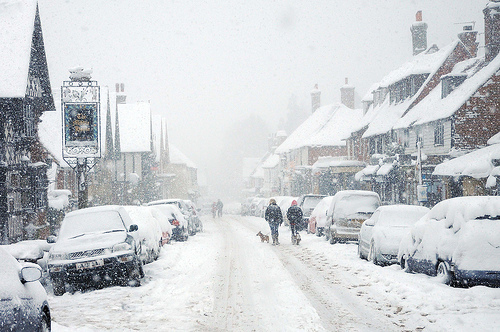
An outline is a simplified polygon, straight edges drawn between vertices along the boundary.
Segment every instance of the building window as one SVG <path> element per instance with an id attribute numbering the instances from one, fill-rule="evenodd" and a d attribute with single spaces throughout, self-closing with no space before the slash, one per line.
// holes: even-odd
<path id="1" fill-rule="evenodd" d="M 410 137 L 409 133 L 409 129 L 405 128 L 407 129 L 404 129 L 403 134 L 403 147 L 407 148 L 408 146 L 409 148 L 409 141 L 410 143 L 409 135 Z"/>
<path id="2" fill-rule="evenodd" d="M 421 129 L 420 128 L 416 130 L 416 138 L 415 147 L 419 148 L 418 147 L 420 141 L 420 147 L 422 148 L 424 146 L 423 133 Z"/>
<path id="3" fill-rule="evenodd" d="M 434 145 L 439 146 L 445 145 L 444 144 L 444 125 L 442 122 L 438 122 L 435 124 L 434 131 Z"/>

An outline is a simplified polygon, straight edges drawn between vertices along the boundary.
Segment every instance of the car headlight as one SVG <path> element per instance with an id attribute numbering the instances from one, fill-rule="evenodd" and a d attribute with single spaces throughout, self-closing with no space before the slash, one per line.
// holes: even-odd
<path id="1" fill-rule="evenodd" d="M 124 243 L 119 243 L 114 245 L 112 248 L 112 252 L 128 251 L 132 249 L 132 245 L 126 242 L 122 242 Z"/>
<path id="2" fill-rule="evenodd" d="M 66 260 L 68 259 L 68 255 L 67 253 L 59 252 L 51 252 L 49 255 L 49 260 Z"/>

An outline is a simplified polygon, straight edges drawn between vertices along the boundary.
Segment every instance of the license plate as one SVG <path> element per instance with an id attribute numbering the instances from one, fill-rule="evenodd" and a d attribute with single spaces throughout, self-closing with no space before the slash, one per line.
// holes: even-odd
<path id="1" fill-rule="evenodd" d="M 96 267 L 100 266 L 104 266 L 104 262 L 103 259 L 97 259 L 99 260 L 90 261 L 86 262 L 76 263 L 76 268 L 79 269 L 87 269 Z"/>

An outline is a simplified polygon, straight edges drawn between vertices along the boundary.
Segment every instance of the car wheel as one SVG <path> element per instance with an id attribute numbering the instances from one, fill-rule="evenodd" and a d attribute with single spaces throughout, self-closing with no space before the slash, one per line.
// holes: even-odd
<path id="1" fill-rule="evenodd" d="M 52 283 L 53 290 L 53 294 L 56 296 L 62 296 L 65 292 L 65 286 L 64 282 L 58 281 L 60 280 L 55 280 L 51 279 Z"/>
<path id="2" fill-rule="evenodd" d="M 41 316 L 40 332 L 50 332 L 51 330 L 51 321 L 50 316 L 45 309 L 44 311 L 43 309 Z"/>
<path id="3" fill-rule="evenodd" d="M 438 265 L 436 272 L 438 280 L 447 285 L 451 285 L 453 281 L 453 275 L 449 268 L 447 263 L 441 261 Z"/>
<path id="4" fill-rule="evenodd" d="M 337 243 L 338 241 L 337 237 L 336 237 L 335 233 L 332 233 L 330 236 L 330 241 L 329 241 L 332 245 Z"/>
<path id="5" fill-rule="evenodd" d="M 358 252 L 358 257 L 361 259 L 365 259 L 365 258 L 362 253 L 361 250 L 361 248 L 359 242 L 358 243 L 358 250 L 357 248 Z"/>
<path id="6" fill-rule="evenodd" d="M 376 255 L 376 247 L 374 242 L 372 241 L 370 245 L 368 256 L 368 261 L 372 262 L 377 265 L 378 265 L 378 261 Z"/>

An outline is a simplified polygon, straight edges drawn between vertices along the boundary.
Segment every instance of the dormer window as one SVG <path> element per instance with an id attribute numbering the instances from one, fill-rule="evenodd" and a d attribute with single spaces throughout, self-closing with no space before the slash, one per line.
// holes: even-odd
<path id="1" fill-rule="evenodd" d="M 464 82 L 467 77 L 468 76 L 464 74 L 462 75 L 446 75 L 442 77 L 441 76 L 442 90 L 442 99 L 446 98 L 452 91 Z"/>
<path id="2" fill-rule="evenodd" d="M 417 75 L 411 75 L 393 84 L 389 88 L 390 98 L 391 104 L 396 104 L 401 102 L 415 95 L 424 83 L 428 75 L 429 74 L 421 74 Z"/>

